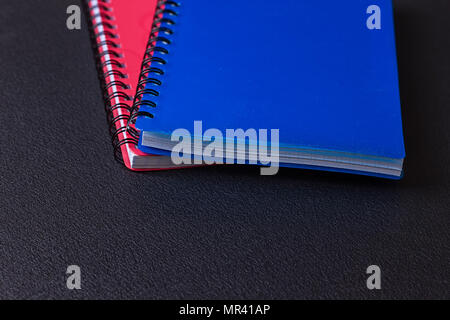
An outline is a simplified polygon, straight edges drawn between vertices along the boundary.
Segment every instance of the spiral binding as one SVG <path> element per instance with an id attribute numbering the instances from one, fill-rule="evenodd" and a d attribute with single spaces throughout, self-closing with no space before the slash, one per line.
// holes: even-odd
<path id="1" fill-rule="evenodd" d="M 157 97 L 161 93 L 157 90 L 162 84 L 160 77 L 164 75 L 164 66 L 168 61 L 161 56 L 169 54 L 169 49 L 168 47 L 171 43 L 170 37 L 174 32 L 173 27 L 176 23 L 176 18 L 179 14 L 176 10 L 180 7 L 180 3 L 172 0 L 159 0 L 157 4 L 156 10 L 147 46 L 141 67 L 141 72 L 139 78 L 133 103 L 131 110 L 127 128 L 130 135 L 135 139 L 139 139 L 139 133 L 134 126 L 137 117 L 142 116 L 154 118 L 154 114 L 144 111 L 140 111 L 140 106 L 147 106 L 156 109 L 157 105 L 153 100 L 143 99 L 144 95 L 147 94 Z M 153 85 L 153 89 L 147 86 Z"/>
<path id="2" fill-rule="evenodd" d="M 156 102 L 141 99 L 147 93 L 158 96 L 159 91 L 146 88 L 149 83 L 157 87 L 162 86 L 162 81 L 148 76 L 152 74 L 160 76 L 164 75 L 164 71 L 161 67 L 166 64 L 166 60 L 160 57 L 155 57 L 154 53 L 166 54 L 170 53 L 166 47 L 170 44 L 169 36 L 173 34 L 171 27 L 176 24 L 174 18 L 179 14 L 174 10 L 181 5 L 173 0 L 158 0 L 154 18 L 142 65 L 134 99 L 127 91 L 131 86 L 126 81 L 128 75 L 124 73 L 125 67 L 121 62 L 122 55 L 119 50 L 121 45 L 116 41 L 119 37 L 112 13 L 111 0 L 97 0 L 94 4 L 93 0 L 86 0 L 85 7 L 89 17 L 88 21 L 91 32 L 93 46 L 97 60 L 97 65 L 101 86 L 104 93 L 105 108 L 116 160 L 123 163 L 122 146 L 129 144 L 138 145 L 139 133 L 133 125 L 138 115 L 153 117 L 149 112 L 138 112 L 141 105 L 156 107 Z M 98 17 L 102 19 L 102 23 L 95 23 Z M 158 67 L 151 66 L 152 63 L 158 64 Z M 108 80 L 113 77 L 113 81 Z M 112 92 L 112 88 L 117 89 Z M 133 101 L 132 106 L 129 104 Z"/>
<path id="3" fill-rule="evenodd" d="M 124 135 L 127 130 L 127 125 L 130 115 L 131 108 L 130 103 L 134 98 L 127 92 L 131 87 L 127 80 L 128 76 L 125 72 L 125 67 L 121 60 L 122 56 L 118 40 L 117 28 L 113 14 L 110 0 L 100 0 L 94 1 L 88 0 L 83 3 L 87 12 L 89 28 L 91 32 L 91 38 L 95 55 L 96 55 L 97 67 L 105 103 L 105 108 L 115 156 L 116 160 L 123 163 L 123 159 L 121 148 L 124 144 L 137 144 L 137 139 Z M 96 20 L 100 17 L 102 21 L 97 23 Z"/>

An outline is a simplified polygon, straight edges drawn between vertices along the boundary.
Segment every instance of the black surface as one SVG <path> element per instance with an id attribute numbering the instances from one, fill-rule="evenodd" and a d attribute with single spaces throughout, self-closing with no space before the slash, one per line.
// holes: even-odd
<path id="1" fill-rule="evenodd" d="M 66 8 L 76 0 L 0 0 L 0 90 L 1 112 L 0 143 L 0 298 L 410 298 L 450 298 L 450 202 L 449 198 L 450 158 L 448 122 L 450 118 L 450 2 L 446 0 L 395 0 L 401 85 L 407 150 L 406 176 L 400 183 L 372 178 L 284 169 L 276 177 L 261 177 L 256 167 L 215 167 L 178 171 L 143 174 L 129 172 L 114 161 L 96 70 L 85 22 L 81 31 L 69 31 L 66 27 Z M 372 292 L 365 288 L 365 269 L 372 264 L 380 265 L 383 272 L 383 291 Z M 65 289 L 65 269 L 71 263 L 82 267 L 82 290 L 75 292 Z"/>

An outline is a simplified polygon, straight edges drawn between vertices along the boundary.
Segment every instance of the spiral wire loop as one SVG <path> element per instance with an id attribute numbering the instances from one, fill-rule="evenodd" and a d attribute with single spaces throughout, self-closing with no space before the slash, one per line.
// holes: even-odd
<path id="1" fill-rule="evenodd" d="M 143 60 L 140 74 L 132 107 L 131 106 L 130 117 L 128 124 L 128 132 L 134 139 L 139 139 L 139 132 L 134 127 L 137 117 L 141 116 L 154 118 L 154 114 L 147 111 L 140 111 L 140 107 L 144 106 L 152 108 L 157 108 L 157 103 L 149 99 L 147 96 L 159 97 L 160 93 L 159 88 L 164 84 L 161 78 L 165 75 L 164 66 L 168 63 L 164 56 L 170 54 L 169 47 L 171 43 L 170 37 L 174 34 L 173 26 L 176 24 L 176 19 L 178 15 L 177 9 L 180 7 L 180 3 L 172 0 L 159 0 L 157 4 L 155 15 L 153 22 L 152 27 Z"/>
<path id="2" fill-rule="evenodd" d="M 178 14 L 175 10 L 181 4 L 171 0 L 158 0 L 149 38 L 143 60 L 135 95 L 130 95 L 130 85 L 127 81 L 126 67 L 122 59 L 121 47 L 118 41 L 117 27 L 115 22 L 111 0 L 85 0 L 85 9 L 89 17 L 88 22 L 97 63 L 97 67 L 104 99 L 107 118 L 116 160 L 123 163 L 122 146 L 129 144 L 138 145 L 139 133 L 134 124 L 138 116 L 154 117 L 154 115 L 148 112 L 139 111 L 141 106 L 156 108 L 156 103 L 150 100 L 143 99 L 144 95 L 159 96 L 158 88 L 163 84 L 161 79 L 156 78 L 164 75 L 163 66 L 168 62 L 160 56 L 169 54 L 168 46 L 172 43 L 169 38 L 173 33 L 172 26 L 176 24 L 175 19 Z M 155 88 L 149 88 L 150 84 Z"/>

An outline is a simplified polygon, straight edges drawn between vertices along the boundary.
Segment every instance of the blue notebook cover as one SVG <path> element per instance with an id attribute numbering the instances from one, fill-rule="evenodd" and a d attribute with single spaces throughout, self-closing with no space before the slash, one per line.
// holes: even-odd
<path id="1" fill-rule="evenodd" d="M 280 128 L 280 145 L 342 153 L 362 158 L 367 156 L 401 160 L 405 157 L 398 80 L 392 4 L 390 0 L 319 1 L 291 0 L 282 1 L 230 0 L 226 1 L 184 0 L 164 13 L 162 28 L 170 28 L 170 33 L 160 33 L 161 38 L 155 45 L 167 50 L 155 51 L 152 67 L 162 69 L 163 73 L 150 73 L 149 78 L 157 78 L 161 83 L 147 83 L 147 92 L 141 99 L 153 104 L 141 104 L 136 123 L 138 130 L 169 135 L 176 129 L 185 128 L 193 132 L 194 121 L 202 121 L 204 128 L 216 128 L 224 132 L 228 128 Z M 152 146 L 139 144 L 141 150 L 155 152 Z"/>

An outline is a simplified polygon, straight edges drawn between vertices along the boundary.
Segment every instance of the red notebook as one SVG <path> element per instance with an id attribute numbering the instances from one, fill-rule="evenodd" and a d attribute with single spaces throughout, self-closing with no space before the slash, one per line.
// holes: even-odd
<path id="1" fill-rule="evenodd" d="M 106 106 L 114 148 L 115 155 L 118 160 L 124 163 L 126 167 L 132 170 L 139 171 L 170 169 L 182 167 L 173 164 L 170 157 L 146 154 L 136 148 L 138 140 L 138 134 L 132 124 L 127 124 L 133 102 L 133 97 L 140 88 L 138 84 L 144 58 L 149 56 L 151 52 L 146 52 L 155 12 L 160 9 L 164 2 L 160 0 L 89 0 L 88 5 L 92 34 L 95 41 L 97 54 L 99 71 L 102 81 Z"/>

